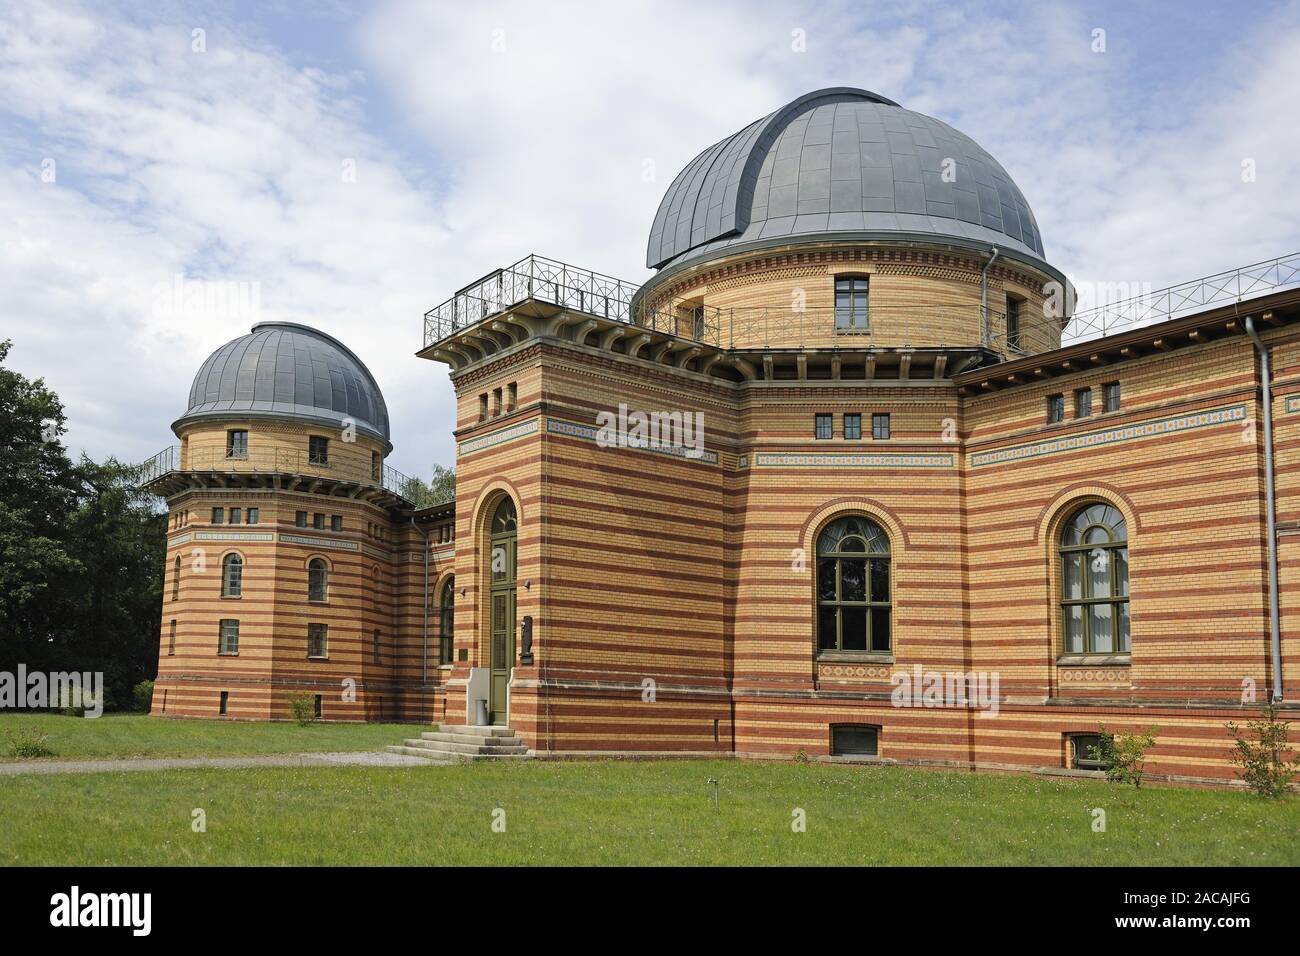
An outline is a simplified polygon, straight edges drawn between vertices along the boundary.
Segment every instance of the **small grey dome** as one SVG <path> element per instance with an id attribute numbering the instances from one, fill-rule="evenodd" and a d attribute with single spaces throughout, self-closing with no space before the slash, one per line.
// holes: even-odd
<path id="1" fill-rule="evenodd" d="M 938 241 L 986 250 L 993 245 L 1008 254 L 1045 267 L 1042 243 L 1036 220 L 1021 192 L 1002 167 L 974 141 L 943 122 L 909 110 L 864 89 L 834 88 L 807 94 L 705 150 L 676 177 L 659 206 L 648 243 L 647 267 L 662 269 L 727 254 L 748 247 L 777 244 L 800 238 Z"/>
<path id="2" fill-rule="evenodd" d="M 173 429 L 196 421 L 233 417 L 247 418 L 294 419 L 343 427 L 347 420 L 354 421 L 359 432 L 389 443 L 389 421 L 385 401 L 374 378 L 361 360 L 339 341 L 315 329 L 294 323 L 270 322 L 255 325 L 250 333 L 221 346 L 201 366 L 192 384 L 187 412 L 173 424 Z"/>

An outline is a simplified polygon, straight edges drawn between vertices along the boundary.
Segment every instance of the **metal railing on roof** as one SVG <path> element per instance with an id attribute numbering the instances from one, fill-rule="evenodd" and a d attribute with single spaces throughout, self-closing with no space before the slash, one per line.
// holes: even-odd
<path id="1" fill-rule="evenodd" d="M 319 460 L 308 452 L 251 443 L 243 453 L 228 454 L 220 448 L 191 449 L 183 452 L 179 445 L 169 446 L 139 465 L 139 485 L 146 485 L 169 474 L 183 472 L 288 474 L 342 481 L 350 481 L 384 489 L 411 501 L 421 494 L 422 484 L 387 465 L 382 465 L 377 473 L 361 468 L 367 474 L 357 474 L 358 469 Z"/>
<path id="2" fill-rule="evenodd" d="M 1208 307 L 1239 301 L 1300 284 L 1300 252 L 1257 263 L 1087 309 L 1071 316 L 1063 334 L 1066 343 L 1101 337 L 1116 332 L 1174 318 Z"/>

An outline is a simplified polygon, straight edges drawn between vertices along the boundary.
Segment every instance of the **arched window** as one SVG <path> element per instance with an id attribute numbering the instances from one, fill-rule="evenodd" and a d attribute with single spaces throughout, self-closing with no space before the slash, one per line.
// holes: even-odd
<path id="1" fill-rule="evenodd" d="M 1113 505 L 1096 503 L 1081 508 L 1066 523 L 1061 534 L 1060 551 L 1064 648 L 1067 653 L 1128 653 L 1130 646 L 1129 587 L 1127 537 L 1125 519 Z"/>
<path id="2" fill-rule="evenodd" d="M 173 569 L 173 576 L 171 598 L 173 601 L 179 599 L 180 580 L 182 561 L 181 555 L 177 555 L 174 560 Z"/>
<path id="3" fill-rule="evenodd" d="M 513 501 L 508 497 L 504 497 L 493 515 L 491 530 L 491 535 L 515 533 L 517 529 L 516 511 Z"/>
<path id="4" fill-rule="evenodd" d="M 818 648 L 822 651 L 888 652 L 891 648 L 890 551 L 888 536 L 880 526 L 865 517 L 848 516 L 832 522 L 819 535 L 817 545 Z"/>
<path id="5" fill-rule="evenodd" d="M 232 553 L 225 556 L 222 562 L 222 597 L 239 597 L 242 593 L 242 581 L 243 559 L 239 554 Z"/>
<path id="6" fill-rule="evenodd" d="M 448 578 L 442 589 L 439 604 L 439 663 L 444 664 L 452 664 L 454 628 L 454 578 Z"/>
<path id="7" fill-rule="evenodd" d="M 326 562 L 320 558 L 312 558 L 308 564 L 308 600 L 315 602 L 326 602 L 328 593 L 328 570 Z"/>

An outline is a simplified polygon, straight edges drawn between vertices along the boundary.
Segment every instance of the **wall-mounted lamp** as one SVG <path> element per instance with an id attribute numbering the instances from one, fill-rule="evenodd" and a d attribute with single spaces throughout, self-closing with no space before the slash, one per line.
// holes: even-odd
<path id="1" fill-rule="evenodd" d="M 531 580 L 525 580 L 524 585 L 525 590 L 530 590 L 531 586 Z"/>
<path id="2" fill-rule="evenodd" d="M 462 586 L 459 591 L 461 597 L 465 596 L 467 592 L 467 588 L 464 586 Z"/>

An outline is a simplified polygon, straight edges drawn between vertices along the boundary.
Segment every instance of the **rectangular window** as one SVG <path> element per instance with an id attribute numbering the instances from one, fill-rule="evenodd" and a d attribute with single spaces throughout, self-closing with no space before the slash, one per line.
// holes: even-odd
<path id="1" fill-rule="evenodd" d="M 314 717 L 317 719 L 321 719 L 323 712 L 323 695 L 317 694 L 314 699 Z"/>
<path id="2" fill-rule="evenodd" d="M 1006 304 L 1006 331 L 1007 347 L 1019 350 L 1021 346 L 1020 313 L 1020 301 L 1007 295 Z"/>
<path id="3" fill-rule="evenodd" d="M 177 621 L 174 619 L 170 621 L 167 655 L 174 656 L 176 644 L 177 626 Z"/>
<path id="4" fill-rule="evenodd" d="M 879 727 L 870 725 L 860 725 L 843 724 L 831 726 L 831 755 L 854 756 L 869 756 L 874 757 L 879 755 Z"/>
<path id="5" fill-rule="evenodd" d="M 233 525 L 237 525 L 240 524 L 242 517 L 241 508 L 237 507 L 230 508 L 229 523 Z"/>
<path id="6" fill-rule="evenodd" d="M 815 415 L 815 438 L 821 440 L 827 440 L 833 438 L 833 415 L 824 413 L 819 413 Z"/>
<path id="7" fill-rule="evenodd" d="M 849 413 L 844 415 L 844 439 L 859 439 L 862 437 L 861 428 L 861 414 Z"/>
<path id="8" fill-rule="evenodd" d="M 479 420 L 485 420 L 488 416 L 488 395 L 486 392 L 479 395 Z"/>
<path id="9" fill-rule="evenodd" d="M 835 308 L 836 328 L 837 332 L 855 332 L 864 333 L 869 331 L 868 312 L 868 278 L 864 276 L 848 276 L 835 279 Z"/>
<path id="10" fill-rule="evenodd" d="M 317 530 L 324 530 L 325 526 L 325 515 L 321 513 L 313 513 L 313 528 Z"/>
<path id="11" fill-rule="evenodd" d="M 1075 395 L 1075 418 L 1082 418 L 1090 416 L 1092 411 L 1092 390 L 1088 388 L 1076 390 Z"/>
<path id="12" fill-rule="evenodd" d="M 327 625 L 322 623 L 308 623 L 308 638 L 307 657 L 322 659 L 327 656 Z"/>
<path id="13" fill-rule="evenodd" d="M 219 698 L 219 716 L 225 716 L 228 714 L 229 692 L 225 691 L 221 691 Z"/>
<path id="14" fill-rule="evenodd" d="M 329 461 L 328 449 L 329 443 L 329 439 L 324 437 L 316 436 L 309 436 L 309 463 L 317 465 L 328 465 Z"/>
<path id="15" fill-rule="evenodd" d="M 890 415 L 887 413 L 877 413 L 872 415 L 872 436 L 874 440 L 886 440 L 890 438 Z"/>
<path id="16" fill-rule="evenodd" d="M 211 523 L 215 525 L 224 523 L 224 508 L 220 507 L 212 507 L 212 514 Z"/>
<path id="17" fill-rule="evenodd" d="M 260 523 L 260 509 L 256 507 L 251 507 L 247 509 L 247 516 L 246 523 L 251 525 Z"/>
<path id="18" fill-rule="evenodd" d="M 248 432 L 244 430 L 228 430 L 227 435 L 226 457 L 230 459 L 248 459 Z"/>
<path id="19" fill-rule="evenodd" d="M 381 663 L 381 631 L 377 629 L 373 631 L 372 646 L 373 661 L 376 665 Z"/>
<path id="20" fill-rule="evenodd" d="M 343 531 L 343 520 L 341 516 L 337 515 L 332 515 L 330 520 L 331 530 L 337 532 Z"/>
<path id="21" fill-rule="evenodd" d="M 1068 740 L 1070 749 L 1071 768 L 1086 770 L 1105 770 L 1108 766 L 1102 758 L 1101 749 L 1101 736 L 1096 734 L 1075 734 L 1069 736 Z"/>
<path id="22" fill-rule="evenodd" d="M 1058 423 L 1064 420 L 1064 398 L 1063 394 L 1054 394 L 1047 397 L 1047 417 L 1048 423 Z"/>
<path id="23" fill-rule="evenodd" d="M 1116 382 L 1106 383 L 1103 387 L 1103 402 L 1104 411 L 1109 412 L 1113 412 L 1119 410 L 1121 396 L 1120 383 Z"/>
<path id="24" fill-rule="evenodd" d="M 219 655 L 237 655 L 239 642 L 239 621 L 234 619 L 221 619 L 219 626 Z"/>
<path id="25" fill-rule="evenodd" d="M 375 481 L 380 481 L 382 477 L 382 456 L 377 452 L 372 452 L 371 467 L 371 478 Z"/>
<path id="26" fill-rule="evenodd" d="M 500 416 L 502 409 L 502 388 L 497 388 L 492 391 L 491 413 L 492 417 Z"/>
<path id="27" fill-rule="evenodd" d="M 517 404 L 517 382 L 511 382 L 507 384 L 506 399 L 506 411 L 513 411 Z"/>
<path id="28" fill-rule="evenodd" d="M 302 528 L 307 528 L 307 521 L 308 513 L 305 511 L 297 511 L 295 514 L 295 526 Z"/>

